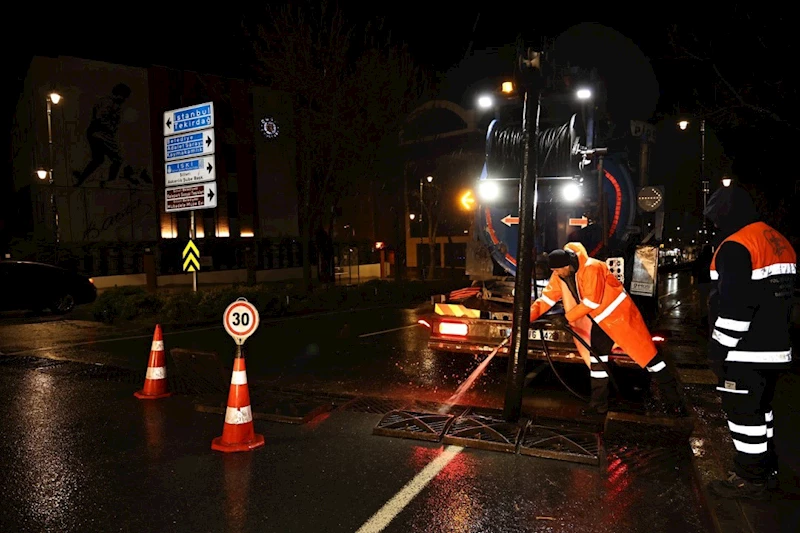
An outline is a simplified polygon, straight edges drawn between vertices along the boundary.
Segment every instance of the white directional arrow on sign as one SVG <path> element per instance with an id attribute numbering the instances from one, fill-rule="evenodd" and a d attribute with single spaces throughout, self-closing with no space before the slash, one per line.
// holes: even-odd
<path id="1" fill-rule="evenodd" d="M 165 186 L 170 187 L 215 181 L 216 173 L 216 166 L 215 155 L 199 157 L 168 162 L 165 165 Z"/>
<path id="2" fill-rule="evenodd" d="M 168 212 L 191 211 L 189 210 L 216 208 L 217 204 L 216 182 L 210 182 L 165 189 L 165 211 Z"/>
<path id="3" fill-rule="evenodd" d="M 514 217 L 509 214 L 505 217 L 500 220 L 510 228 L 512 224 L 513 225 L 519 224 L 519 217 Z"/>
<path id="4" fill-rule="evenodd" d="M 215 137 L 213 128 L 206 130 L 173 136 L 164 138 L 165 152 L 165 160 L 169 161 L 191 157 L 209 155 L 215 153 Z"/>

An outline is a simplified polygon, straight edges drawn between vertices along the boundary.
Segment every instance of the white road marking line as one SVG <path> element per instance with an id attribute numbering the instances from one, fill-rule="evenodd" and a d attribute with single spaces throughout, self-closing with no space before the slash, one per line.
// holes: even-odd
<path id="1" fill-rule="evenodd" d="M 446 448 L 443 453 L 430 463 L 412 479 L 391 499 L 364 524 L 355 533 L 380 533 L 427 485 L 453 459 L 465 448 L 451 445 Z"/>
<path id="2" fill-rule="evenodd" d="M 152 334 L 141 335 L 122 337 L 115 337 L 84 342 L 29 349 L 24 350 L 1 355 L 19 355 L 43 351 L 63 349 L 103 343 L 151 338 L 152 340 Z M 321 316 L 368 310 L 381 309 L 388 306 L 380 306 L 376 307 L 359 309 L 351 309 L 311 314 L 264 320 L 261 322 L 262 324 L 277 323 L 294 320 L 313 318 Z M 221 329 L 224 327 L 221 325 L 169 332 L 164 332 L 163 336 L 168 336 L 186 334 Z"/>
<path id="3" fill-rule="evenodd" d="M 418 325 L 417 323 L 409 325 L 395 328 L 359 335 L 359 338 L 362 338 L 392 332 L 411 328 Z"/>

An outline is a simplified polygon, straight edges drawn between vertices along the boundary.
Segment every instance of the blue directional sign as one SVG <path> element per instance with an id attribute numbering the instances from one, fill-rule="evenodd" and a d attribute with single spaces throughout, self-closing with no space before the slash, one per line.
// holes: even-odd
<path id="1" fill-rule="evenodd" d="M 214 127 L 214 110 L 213 101 L 201 104 L 168 111 L 164 113 L 163 119 L 164 135 L 167 136 L 182 133 L 210 128 Z"/>
<path id="2" fill-rule="evenodd" d="M 216 176 L 216 164 L 214 155 L 190 158 L 165 163 L 165 186 L 169 187 L 214 181 Z"/>
<path id="3" fill-rule="evenodd" d="M 165 137 L 165 160 L 169 161 L 191 157 L 209 155 L 215 153 L 215 141 L 213 128 L 206 130 L 187 134 Z"/>

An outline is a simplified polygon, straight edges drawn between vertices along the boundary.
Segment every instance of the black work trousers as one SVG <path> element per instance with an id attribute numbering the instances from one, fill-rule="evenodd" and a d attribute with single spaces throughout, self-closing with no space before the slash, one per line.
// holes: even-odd
<path id="1" fill-rule="evenodd" d="M 608 364 L 610 354 L 614 345 L 614 341 L 597 325 L 593 323 L 591 333 L 591 346 L 600 356 L 599 362 L 593 354 L 590 354 L 591 397 L 590 406 L 600 410 L 607 409 L 609 393 L 609 375 L 601 362 Z M 663 399 L 674 403 L 679 401 L 676 380 L 662 354 L 658 352 L 652 360 L 646 365 L 646 369 L 651 376 L 660 385 Z"/>
<path id="2" fill-rule="evenodd" d="M 614 342 L 597 324 L 593 323 L 590 335 L 590 344 L 595 352 L 601 357 L 599 361 L 594 354 L 590 354 L 591 401 L 590 406 L 601 412 L 605 412 L 608 408 L 609 386 L 609 376 L 601 361 L 607 365 L 609 361 L 609 355 L 613 349 Z"/>
<path id="3" fill-rule="evenodd" d="M 769 369 L 756 369 L 746 363 L 725 364 L 724 375 L 717 389 L 722 393 L 722 407 L 726 414 L 732 439 L 737 452 L 734 461 L 734 471 L 742 478 L 763 483 L 771 473 L 777 471 L 777 458 L 773 441 L 774 425 L 772 403 L 780 371 Z"/>

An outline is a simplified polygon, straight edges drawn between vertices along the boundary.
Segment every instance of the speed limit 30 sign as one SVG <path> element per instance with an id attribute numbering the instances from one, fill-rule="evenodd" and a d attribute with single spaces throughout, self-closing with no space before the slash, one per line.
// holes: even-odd
<path id="1" fill-rule="evenodd" d="M 227 307 L 224 313 L 223 320 L 223 324 L 225 329 L 238 345 L 243 345 L 247 338 L 255 332 L 259 324 L 259 315 L 257 310 L 254 305 L 249 302 L 244 298 L 239 298 Z"/>

